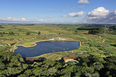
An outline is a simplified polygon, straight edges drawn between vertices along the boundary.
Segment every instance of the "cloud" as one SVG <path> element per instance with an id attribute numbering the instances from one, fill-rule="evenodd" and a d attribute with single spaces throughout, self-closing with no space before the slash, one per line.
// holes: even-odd
<path id="1" fill-rule="evenodd" d="M 87 16 L 92 18 L 96 18 L 105 17 L 109 14 L 109 10 L 107 10 L 103 7 L 98 7 L 98 8 L 93 10 L 90 12 L 89 12 Z"/>
<path id="2" fill-rule="evenodd" d="M 92 10 L 91 12 L 88 13 L 86 18 L 85 19 L 87 21 L 87 23 L 99 23 L 99 24 L 104 24 L 106 22 L 106 23 L 116 23 L 116 10 L 112 12 L 111 12 L 103 7 L 99 7 L 97 9 Z M 107 22 L 106 21 L 107 21 Z"/>
<path id="3" fill-rule="evenodd" d="M 20 18 L 22 19 L 16 18 L 9 17 L 5 18 L 0 17 L 0 21 L 28 21 L 24 18 Z"/>
<path id="4" fill-rule="evenodd" d="M 63 15 L 65 14 L 61 15 L 61 17 L 67 17 L 67 15 Z"/>
<path id="5" fill-rule="evenodd" d="M 79 0 L 78 3 L 79 4 L 86 4 L 91 3 L 87 0 Z"/>
<path id="6" fill-rule="evenodd" d="M 112 12 L 109 13 L 106 17 L 106 20 L 108 23 L 116 23 L 116 10 Z M 104 19 L 105 20 L 105 19 Z M 104 22 L 105 22 L 105 21 Z"/>
<path id="7" fill-rule="evenodd" d="M 22 21 L 26 21 L 26 19 L 25 18 L 21 18 Z"/>
<path id="8" fill-rule="evenodd" d="M 45 18 L 53 18 L 53 16 L 48 16 Z"/>
<path id="9" fill-rule="evenodd" d="M 45 20 L 41 19 L 39 20 L 37 20 L 37 22 L 44 22 L 45 24 L 45 22 L 49 23 L 50 21 Z M 35 22 L 36 22 L 36 21 L 35 21 Z"/>
<path id="10" fill-rule="evenodd" d="M 115 9 L 114 14 L 116 14 L 116 10 Z"/>
<path id="11" fill-rule="evenodd" d="M 40 20 L 36 20 L 41 22 L 45 20 L 41 19 Z"/>
<path id="12" fill-rule="evenodd" d="M 82 11 L 80 12 L 75 13 L 73 12 L 74 13 L 69 13 L 68 16 L 73 17 L 77 17 L 82 16 L 86 13 Z"/>

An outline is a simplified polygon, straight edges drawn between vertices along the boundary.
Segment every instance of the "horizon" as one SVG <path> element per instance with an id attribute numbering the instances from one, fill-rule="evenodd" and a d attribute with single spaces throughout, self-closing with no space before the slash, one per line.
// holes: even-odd
<path id="1" fill-rule="evenodd" d="M 17 24 L 26 25 L 105 25 L 103 26 L 108 25 L 116 25 L 116 24 L 109 24 L 111 23 L 107 24 L 103 23 L 104 24 L 93 23 L 95 24 L 89 23 L 84 23 L 80 24 L 76 23 L 78 24 L 71 23 L 67 24 L 59 23 L 0 23 L 0 25 L 5 24 L 9 25 L 10 24 L 15 24 L 19 25 Z"/>
<path id="2" fill-rule="evenodd" d="M 115 6 L 116 2 L 115 0 L 93 0 L 95 1 L 91 0 L 54 0 L 56 1 L 52 0 L 33 0 L 35 1 L 29 0 L 9 0 L 1 0 L 0 9 L 0 24 L 116 24 L 116 4 Z"/>

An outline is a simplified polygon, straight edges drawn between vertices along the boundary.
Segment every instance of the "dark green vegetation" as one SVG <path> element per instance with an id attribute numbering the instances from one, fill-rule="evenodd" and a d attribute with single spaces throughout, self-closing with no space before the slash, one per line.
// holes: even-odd
<path id="1" fill-rule="evenodd" d="M 80 27 L 76 29 L 79 30 L 88 30 L 89 32 L 87 33 L 91 34 L 95 34 L 102 33 L 104 32 L 104 27 Z"/>
<path id="2" fill-rule="evenodd" d="M 0 28 L 4 28 L 1 26 L 0 24 Z"/>
<path id="3" fill-rule="evenodd" d="M 116 30 L 116 25 L 114 26 L 109 27 L 110 32 L 112 30 L 116 31 L 114 30 Z"/>
<path id="4" fill-rule="evenodd" d="M 43 58 L 42 59 L 31 62 L 27 61 L 24 61 L 20 54 L 15 55 L 13 52 L 6 52 L 2 51 L 1 53 L 0 51 L 0 77 L 4 77 L 8 76 L 17 77 L 15 76 L 22 77 L 36 77 L 34 76 L 41 77 L 100 77 L 98 76 L 104 77 L 108 77 L 113 76 L 111 77 L 116 77 L 116 57 L 112 56 L 113 57 L 108 57 L 104 58 L 91 55 L 90 55 L 86 57 L 79 57 L 79 59 L 80 59 L 78 64 L 76 65 L 75 65 L 71 62 L 65 63 L 62 61 L 59 62 Z"/>
<path id="5" fill-rule="evenodd" d="M 9 35 L 14 35 L 14 33 L 13 32 L 9 32 Z"/>
<path id="6" fill-rule="evenodd" d="M 39 31 L 38 34 L 39 35 L 42 33 Z"/>
<path id="7" fill-rule="evenodd" d="M 116 25 L 114 26 L 109 27 L 109 33 L 111 34 L 115 34 L 116 36 Z"/>
<path id="8" fill-rule="evenodd" d="M 30 35 L 30 32 L 27 32 L 26 35 Z"/>
<path id="9" fill-rule="evenodd" d="M 97 25 L 93 26 L 89 25 L 44 25 L 38 25 L 34 24 L 32 25 L 10 24 L 2 24 L 1 23 L 0 34 L 3 34 L 0 37 L 0 77 L 12 76 L 17 77 L 17 76 L 20 77 L 116 77 L 116 49 L 115 44 L 116 46 L 116 41 L 115 28 L 112 26 L 107 26 L 106 31 L 106 35 L 104 35 L 104 31 L 102 32 L 97 33 L 93 34 L 88 34 L 89 30 L 77 30 L 77 28 L 85 27 L 86 28 L 91 28 L 95 30 L 95 28 L 101 29 L 103 26 L 102 27 Z M 32 44 L 33 46 L 35 41 L 47 40 L 55 37 L 59 37 L 64 38 L 68 40 L 72 40 L 79 41 L 81 46 L 74 50 L 65 52 L 55 52 L 47 54 L 41 55 L 40 57 L 45 57 L 41 59 L 38 57 L 36 60 L 32 61 L 27 61 L 19 54 L 15 55 L 14 52 L 12 52 L 16 47 L 16 45 L 31 46 Z M 65 63 L 62 61 L 58 62 L 59 59 L 68 55 L 73 55 L 78 56 L 79 60 L 79 64 L 75 65 L 71 62 Z M 27 32 L 30 32 L 30 35 L 26 35 Z M 39 36 L 38 33 L 38 32 L 41 32 Z"/>

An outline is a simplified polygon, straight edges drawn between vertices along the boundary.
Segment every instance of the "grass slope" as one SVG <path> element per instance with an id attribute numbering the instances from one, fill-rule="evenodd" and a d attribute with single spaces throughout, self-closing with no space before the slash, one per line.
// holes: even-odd
<path id="1" fill-rule="evenodd" d="M 9 46 L 11 47 L 11 51 L 12 50 L 18 45 L 21 45 L 26 47 L 35 46 L 37 41 L 46 40 L 53 38 L 58 37 L 64 38 L 68 40 L 72 40 L 79 41 L 81 45 L 81 46 L 76 49 L 71 51 L 61 52 L 57 52 L 41 55 L 41 58 L 43 55 L 43 57 L 54 60 L 57 60 L 64 56 L 69 55 L 77 55 L 86 56 L 90 54 L 96 55 L 102 57 L 110 56 L 111 55 L 116 56 L 116 48 L 115 46 L 111 46 L 110 43 L 116 43 L 116 35 L 108 34 L 104 35 L 102 34 L 96 35 L 88 34 L 88 31 L 85 31 L 81 30 L 77 31 L 78 33 L 79 34 L 74 34 L 74 31 L 79 27 L 83 25 L 80 25 L 48 25 L 36 25 L 38 24 L 33 25 L 29 25 L 23 24 L 25 25 L 15 24 L 11 24 L 7 25 L 7 24 L 2 26 L 5 28 L 0 28 L 0 32 L 5 32 L 6 34 L 2 34 L 4 35 L 0 37 L 0 48 Z M 7 33 L 11 32 L 12 31 L 16 34 L 12 35 L 7 34 Z M 30 35 L 26 35 L 26 32 L 30 32 Z M 36 34 L 40 31 L 41 33 L 41 35 Z"/>

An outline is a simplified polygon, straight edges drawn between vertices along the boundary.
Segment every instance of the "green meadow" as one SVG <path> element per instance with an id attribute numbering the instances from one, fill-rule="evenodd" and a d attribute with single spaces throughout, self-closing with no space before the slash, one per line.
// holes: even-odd
<path id="1" fill-rule="evenodd" d="M 116 43 L 116 35 L 110 34 L 108 34 L 104 35 L 103 33 L 99 34 L 88 34 L 88 31 L 86 30 L 77 30 L 77 33 L 75 33 L 75 30 L 79 27 L 85 26 L 83 25 L 55 25 L 45 24 L 41 25 L 35 24 L 30 25 L 26 24 L 1 24 L 3 28 L 0 28 L 0 32 L 3 33 L 3 32 L 5 33 L 1 35 L 3 36 L 0 36 L 0 46 L 1 50 L 5 49 L 6 51 L 10 51 L 9 50 L 13 52 L 13 50 L 17 48 L 17 46 L 31 47 L 36 45 L 36 42 L 50 40 L 48 39 L 60 37 L 61 38 L 65 38 L 67 40 L 71 40 L 78 41 L 80 42 L 80 46 L 76 49 L 71 51 L 59 52 L 55 52 L 47 54 L 40 55 L 42 56 L 40 57 L 44 57 L 48 59 L 57 60 L 64 56 L 69 55 L 87 56 L 91 54 L 103 57 L 106 57 L 111 55 L 116 56 L 116 51 L 115 53 L 116 47 L 111 45 L 111 43 Z M 13 32 L 14 33 L 13 35 L 9 35 L 9 32 Z M 31 33 L 28 35 L 26 35 L 27 32 Z M 38 35 L 38 32 L 40 32 L 40 35 Z M 65 50 L 64 48 L 63 50 Z"/>

